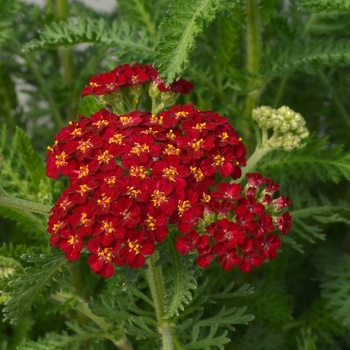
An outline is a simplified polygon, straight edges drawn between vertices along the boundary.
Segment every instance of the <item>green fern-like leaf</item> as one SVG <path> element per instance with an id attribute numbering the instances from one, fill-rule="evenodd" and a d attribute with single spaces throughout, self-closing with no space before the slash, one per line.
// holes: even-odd
<path id="1" fill-rule="evenodd" d="M 245 314 L 247 307 L 235 308 L 227 308 L 223 307 L 216 315 L 207 319 L 202 319 L 195 323 L 199 326 L 213 326 L 215 325 L 224 326 L 233 330 L 235 329 L 229 326 L 236 324 L 247 324 L 254 319 L 254 316 L 250 314 Z"/>
<path id="2" fill-rule="evenodd" d="M 190 303 L 192 299 L 191 290 L 195 290 L 197 287 L 197 283 L 194 274 L 194 270 L 190 262 L 175 249 L 175 243 L 172 237 L 169 234 L 169 252 L 168 259 L 170 256 L 171 266 L 171 275 L 169 276 L 170 284 L 166 292 L 165 318 L 168 318 L 179 315 L 179 310 L 184 310 L 184 306 Z"/>
<path id="3" fill-rule="evenodd" d="M 333 313 L 334 309 L 332 307 L 331 309 L 327 307 L 327 301 L 322 298 L 314 299 L 313 303 L 299 319 L 299 322 L 302 327 L 311 330 L 313 335 L 317 337 L 317 349 L 342 349 L 336 345 L 340 339 L 345 340 L 349 340 L 348 330 L 342 325 L 342 323 L 335 319 Z"/>
<path id="4" fill-rule="evenodd" d="M 14 221 L 21 227 L 24 231 L 29 232 L 36 230 L 36 231 L 40 230 L 41 233 L 45 233 L 47 229 L 43 222 L 39 217 L 32 213 L 25 211 L 0 205 L 0 217 L 4 217 Z"/>
<path id="5" fill-rule="evenodd" d="M 62 271 L 63 266 L 66 264 L 66 260 L 64 256 L 61 252 L 55 252 L 50 255 L 44 254 L 40 251 L 34 249 L 32 254 L 25 254 L 21 257 L 28 262 L 36 263 L 38 267 L 29 267 L 25 268 L 23 273 L 15 275 L 12 280 L 8 285 L 7 292 L 9 292 L 11 299 L 6 302 L 3 310 L 4 316 L 4 321 L 8 320 L 15 325 L 18 321 L 31 306 L 40 294 L 45 294 L 47 295 L 61 290 L 62 284 L 68 285 L 68 282 L 59 277 L 59 275 L 65 275 Z"/>
<path id="6" fill-rule="evenodd" d="M 152 36 L 156 35 L 157 25 L 154 19 L 155 16 L 158 11 L 154 8 L 152 9 L 151 5 L 155 6 L 154 1 L 130 0 L 118 0 L 118 7 L 122 14 L 123 19 L 129 22 L 133 22 L 137 24 L 139 28 L 146 28 L 148 34 Z M 159 1 L 157 1 L 157 8 L 159 5 Z"/>
<path id="7" fill-rule="evenodd" d="M 80 345 L 83 340 L 90 338 L 92 338 L 94 334 L 90 335 L 91 334 L 77 334 L 73 335 L 66 332 L 61 333 L 63 334 L 51 333 L 45 336 L 45 338 L 40 339 L 36 342 L 30 341 L 25 345 L 21 345 L 16 349 L 21 350 L 71 350 L 80 348 Z"/>
<path id="8" fill-rule="evenodd" d="M 97 101 L 93 95 L 89 95 L 84 97 L 79 100 L 78 109 L 78 114 L 79 114 L 85 117 L 88 117 L 93 114 L 99 111 L 99 110 L 104 107 Z"/>
<path id="9" fill-rule="evenodd" d="M 293 218 L 293 223 L 292 228 L 290 233 L 293 235 L 296 234 L 302 238 L 310 242 L 314 243 L 315 239 L 319 239 L 324 240 L 325 238 L 322 227 L 320 227 L 314 224 L 311 224 L 306 220 L 311 218 L 314 221 L 321 224 L 327 224 L 339 222 L 350 224 L 350 220 L 348 219 L 350 216 L 350 207 L 331 205 L 329 205 L 307 206 L 302 208 L 291 211 L 291 214 Z"/>
<path id="10" fill-rule="evenodd" d="M 40 182 L 42 181 L 46 181 L 46 176 L 45 174 L 46 170 L 43 161 L 33 147 L 30 137 L 25 134 L 21 129 L 17 127 L 16 131 L 14 144 L 18 153 L 21 158 L 24 165 L 29 174 L 32 181 L 33 186 L 36 191 L 39 190 Z"/>
<path id="11" fill-rule="evenodd" d="M 190 343 L 185 345 L 183 349 L 189 350 L 196 349 L 207 350 L 211 350 L 215 349 L 224 350 L 224 345 L 230 342 L 230 340 L 227 336 L 227 331 L 224 331 L 221 335 L 215 336 L 218 329 L 218 325 L 214 325 L 210 327 L 210 331 L 205 339 L 199 340 L 198 338 L 200 331 L 200 325 L 194 325 L 192 333 L 192 339 Z"/>
<path id="12" fill-rule="evenodd" d="M 308 330 L 302 329 L 302 331 L 301 335 L 297 340 L 297 342 L 298 350 L 317 350 L 317 346 L 316 344 L 317 340 L 317 336 L 313 335 L 311 329 L 306 329 Z"/>
<path id="13" fill-rule="evenodd" d="M 196 37 L 203 31 L 204 26 L 213 21 L 218 11 L 221 9 L 224 2 L 221 0 L 195 0 L 191 1 L 183 0 L 173 0 L 169 7 L 168 16 L 162 21 L 161 28 L 164 34 L 164 40 L 158 43 L 155 49 L 155 65 L 159 68 L 160 76 L 164 79 L 167 84 L 179 78 L 181 74 L 188 64 L 190 51 L 194 50 Z"/>
<path id="14" fill-rule="evenodd" d="M 309 10 L 317 12 L 328 11 L 350 11 L 350 1 L 348 0 L 299 0 L 299 8 L 302 9 Z"/>
<path id="15" fill-rule="evenodd" d="M 286 341 L 285 343 L 286 334 L 279 329 L 270 328 L 257 324 L 251 324 L 247 329 L 244 336 L 239 339 L 237 345 L 237 349 L 242 350 L 278 350 L 285 349 Z"/>
<path id="16" fill-rule="evenodd" d="M 70 20 L 50 24 L 40 31 L 40 40 L 35 39 L 26 44 L 23 48 L 24 51 L 34 51 L 52 49 L 62 46 L 69 46 L 84 43 L 89 43 L 100 44 L 106 46 L 116 47 L 119 54 L 123 53 L 127 50 L 132 50 L 136 51 L 144 56 L 152 56 L 152 49 L 149 47 L 147 39 L 143 33 L 134 29 L 127 22 L 114 22 L 110 25 L 102 18 L 98 20 L 78 18 L 77 22 Z"/>
<path id="17" fill-rule="evenodd" d="M 0 45 L 11 36 L 11 26 L 15 16 L 21 6 L 20 1 L 16 0 L 0 0 L 0 12 L 1 16 L 0 27 Z"/>
<path id="18" fill-rule="evenodd" d="M 342 177 L 348 180 L 350 179 L 350 152 L 345 153 L 342 146 L 329 147 L 328 137 L 318 139 L 315 135 L 310 137 L 304 146 L 292 152 L 277 151 L 267 154 L 259 163 L 257 167 L 262 173 L 280 180 L 280 183 L 287 184 L 291 179 L 300 180 L 312 180 L 317 179 L 324 182 L 329 181 L 338 183 Z"/>
<path id="19" fill-rule="evenodd" d="M 328 306 L 332 307 L 333 311 L 333 315 L 344 325 L 349 329 L 350 327 L 350 257 L 346 255 L 343 259 L 339 259 L 332 264 L 325 270 L 325 274 L 324 281 L 321 286 L 322 290 L 322 295 L 327 301 Z"/>
<path id="20" fill-rule="evenodd" d="M 0 105 L 0 120 L 5 117 L 11 133 L 15 133 L 15 115 L 14 111 L 18 105 L 17 94 L 16 95 L 15 85 L 8 71 L 7 67 L 0 62 L 0 98 L 2 102 Z"/>
<path id="21" fill-rule="evenodd" d="M 239 300 L 240 304 L 249 305 L 249 310 L 255 316 L 256 322 L 275 325 L 291 321 L 292 317 L 292 301 L 280 283 L 272 281 L 261 280 L 256 282 L 254 285 L 255 287 L 253 295 Z"/>
<path id="22" fill-rule="evenodd" d="M 350 40 L 345 39 L 339 40 L 321 40 L 313 40 L 312 42 L 298 43 L 300 42 L 291 43 L 286 47 L 277 49 L 272 47 L 273 56 L 270 56 L 267 62 L 268 66 L 266 75 L 271 76 L 277 76 L 298 70 L 306 72 L 314 72 L 314 67 L 336 67 L 349 66 L 350 62 Z"/>

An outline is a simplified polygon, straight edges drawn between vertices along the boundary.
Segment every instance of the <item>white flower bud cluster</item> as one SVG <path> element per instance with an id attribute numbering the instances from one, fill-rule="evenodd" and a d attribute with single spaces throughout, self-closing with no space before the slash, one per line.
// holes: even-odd
<path id="1" fill-rule="evenodd" d="M 300 113 L 296 113 L 287 106 L 283 106 L 276 110 L 268 106 L 261 106 L 253 110 L 252 117 L 258 124 L 261 129 L 273 129 L 274 133 L 273 138 L 270 139 L 274 141 L 270 145 L 274 148 L 283 148 L 287 151 L 290 151 L 296 148 L 300 145 L 301 139 L 306 138 L 309 134 L 309 132 L 305 125 L 306 124 L 305 120 Z"/>

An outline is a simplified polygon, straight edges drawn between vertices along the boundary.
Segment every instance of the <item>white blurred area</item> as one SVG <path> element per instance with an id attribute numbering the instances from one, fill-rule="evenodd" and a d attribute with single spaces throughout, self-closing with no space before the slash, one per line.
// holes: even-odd
<path id="1" fill-rule="evenodd" d="M 109 11 L 115 8 L 116 4 L 116 0 L 80 0 L 79 2 L 83 3 L 96 10 L 102 12 Z M 25 2 L 29 3 L 33 3 L 42 6 L 46 5 L 45 4 L 45 0 L 25 0 Z"/>

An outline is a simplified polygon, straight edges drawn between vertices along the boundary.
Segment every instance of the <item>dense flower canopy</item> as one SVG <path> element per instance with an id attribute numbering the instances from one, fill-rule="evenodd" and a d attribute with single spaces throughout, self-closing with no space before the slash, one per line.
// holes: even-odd
<path id="1" fill-rule="evenodd" d="M 49 221 L 50 242 L 52 246 L 64 250 L 67 260 L 77 260 L 84 249 L 91 253 L 88 262 L 92 270 L 106 278 L 114 274 L 114 265 L 136 268 L 144 265 L 148 256 L 154 253 L 157 243 L 165 241 L 170 229 L 177 234 L 176 248 L 183 255 L 195 250 L 198 254 L 197 262 L 200 267 L 207 267 L 215 256 L 224 269 L 228 270 L 235 266 L 246 272 L 254 266 L 260 266 L 264 260 L 276 258 L 281 242 L 278 233 L 286 234 L 291 225 L 291 218 L 288 212 L 280 216 L 281 210 L 291 204 L 287 197 L 272 198 L 280 186 L 259 174 L 247 174 L 247 184 L 244 188 L 233 181 L 242 177 L 241 167 L 246 166 L 246 149 L 241 139 L 227 119 L 212 111 L 197 110 L 192 104 L 174 106 L 155 115 L 150 112 L 137 110 L 121 115 L 102 109 L 88 118 L 79 115 L 79 121 L 71 122 L 56 135 L 54 146 L 48 147 L 47 164 L 47 176 L 57 179 L 61 173 L 69 179 L 69 185 L 54 205 Z M 152 67 L 123 65 L 116 68 L 113 79 L 109 73 L 91 78 L 89 89 L 85 89 L 82 94 L 103 92 L 99 88 L 114 79 L 116 85 L 142 83 L 148 79 L 157 79 Z M 138 77 L 136 81 L 128 79 L 133 74 Z M 173 85 L 174 90 L 184 85 Z"/>

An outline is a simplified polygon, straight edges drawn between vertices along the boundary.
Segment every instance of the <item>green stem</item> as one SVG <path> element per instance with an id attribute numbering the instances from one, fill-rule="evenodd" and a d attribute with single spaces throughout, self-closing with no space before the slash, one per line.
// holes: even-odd
<path id="1" fill-rule="evenodd" d="M 29 201 L 12 197 L 10 197 L 0 186 L 0 205 L 28 211 L 46 215 L 49 215 L 49 212 L 52 208 L 46 205 Z"/>
<path id="2" fill-rule="evenodd" d="M 289 79 L 289 75 L 285 75 L 281 78 L 280 82 L 279 87 L 277 92 L 273 103 L 272 108 L 279 108 L 279 107 L 282 97 L 284 91 L 286 86 Z"/>
<path id="3" fill-rule="evenodd" d="M 74 71 L 75 71 L 72 51 L 71 47 L 60 47 L 59 51 L 61 58 L 63 70 L 64 81 L 67 89 L 69 102 L 68 107 L 68 114 L 69 120 L 74 120 L 76 113 L 76 100 L 73 88 L 73 85 L 75 77 Z M 67 20 L 68 16 L 68 4 L 67 0 L 57 0 L 56 6 L 57 10 L 57 20 L 62 21 Z"/>
<path id="4" fill-rule="evenodd" d="M 340 113 L 347 127 L 350 127 L 350 117 L 341 101 L 338 96 L 338 93 L 334 88 L 325 74 L 321 69 L 318 69 L 317 71 L 323 83 L 327 89 L 331 94 L 337 107 L 338 107 Z"/>
<path id="5" fill-rule="evenodd" d="M 261 43 L 261 36 L 260 17 L 258 5 L 258 0 L 246 0 L 247 28 L 247 71 L 254 76 L 250 79 L 253 85 L 257 84 L 256 77 L 260 72 L 262 44 Z M 251 111 L 257 106 L 261 90 L 262 89 L 258 88 L 252 91 L 247 95 L 246 102 L 246 115 L 250 115 Z"/>
<path id="6" fill-rule="evenodd" d="M 172 338 L 172 332 L 171 325 L 169 321 L 164 319 L 165 311 L 165 291 L 163 281 L 162 271 L 160 266 L 155 267 L 155 263 L 159 256 L 157 251 L 150 256 L 147 261 L 149 266 L 150 267 L 146 270 L 146 274 L 152 297 L 154 304 L 158 326 L 159 333 L 161 334 L 163 346 L 162 350 L 173 350 L 174 348 Z"/>
<path id="7" fill-rule="evenodd" d="M 16 38 L 12 35 L 12 41 L 14 45 L 17 49 L 19 53 L 24 59 L 28 68 L 30 69 L 34 76 L 39 86 L 41 92 L 46 98 L 48 103 L 57 127 L 62 128 L 65 124 L 58 109 L 49 89 L 48 90 L 47 85 L 35 63 L 29 55 L 20 51 L 22 50 L 21 45 Z"/>
<path id="8" fill-rule="evenodd" d="M 76 295 L 65 293 L 58 293 L 53 295 L 53 299 L 60 302 L 64 302 L 68 300 L 74 299 L 77 303 L 75 309 L 97 324 L 99 327 L 105 331 L 104 338 L 109 339 L 118 349 L 123 350 L 134 350 L 124 333 L 121 337 L 120 334 L 124 332 L 122 325 L 117 329 L 113 331 L 112 329 L 112 325 L 105 322 L 103 318 L 95 315 L 92 313 L 87 303 Z"/>
<path id="9" fill-rule="evenodd" d="M 257 147 L 251 157 L 247 160 L 247 164 L 245 168 L 242 169 L 242 173 L 241 178 L 237 181 L 240 182 L 244 179 L 246 174 L 252 171 L 260 160 L 262 158 L 268 153 L 273 150 L 272 149 L 268 144 L 269 143 L 263 143 L 262 147 Z"/>

